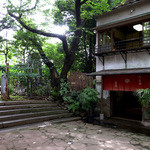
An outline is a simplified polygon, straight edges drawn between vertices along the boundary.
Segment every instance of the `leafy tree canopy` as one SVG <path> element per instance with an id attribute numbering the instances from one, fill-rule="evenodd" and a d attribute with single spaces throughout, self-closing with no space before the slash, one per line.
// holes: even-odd
<path id="1" fill-rule="evenodd" d="M 67 78 L 67 74 L 69 71 L 75 59 L 76 53 L 80 52 L 79 51 L 79 48 L 80 40 L 84 26 L 89 19 L 93 18 L 94 15 L 102 14 L 103 12 L 110 11 L 111 7 L 122 1 L 123 0 L 112 0 L 114 1 L 108 0 L 56 0 L 55 4 L 54 19 L 55 23 L 60 25 L 65 24 L 69 25 L 70 31 L 65 35 L 56 34 L 50 31 L 46 25 L 47 24 L 41 24 L 44 25 L 42 29 L 39 29 L 42 27 L 38 25 L 33 26 L 31 21 L 33 18 L 34 13 L 40 12 L 44 12 L 42 17 L 38 19 L 40 20 L 44 17 L 47 21 L 50 11 L 49 0 L 42 0 L 44 1 L 36 0 L 33 1 L 29 0 L 20 0 L 16 3 L 15 1 L 15 4 L 12 0 L 8 0 L 8 5 L 7 7 L 9 15 L 13 18 L 23 27 L 29 31 L 46 37 L 57 38 L 61 40 L 64 53 L 64 60 L 60 75 L 60 77 L 58 73 L 55 64 L 50 60 L 49 60 L 45 54 L 43 47 L 40 41 L 38 40 L 34 40 L 34 37 L 30 38 L 33 45 L 35 45 L 39 52 L 45 64 L 49 67 L 51 74 L 52 81 L 54 85 L 54 86 L 59 83 L 60 79 L 65 79 Z"/>

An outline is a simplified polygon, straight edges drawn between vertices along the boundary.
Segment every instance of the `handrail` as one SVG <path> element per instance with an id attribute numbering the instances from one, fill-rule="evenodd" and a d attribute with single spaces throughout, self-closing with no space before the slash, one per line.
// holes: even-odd
<path id="1" fill-rule="evenodd" d="M 100 45 L 99 47 L 95 47 L 95 53 L 101 53 L 105 52 L 118 51 L 125 50 L 125 51 L 137 48 L 142 48 L 146 46 L 150 46 L 150 36 L 145 36 L 147 37 L 143 37 L 128 39 L 126 40 L 116 41 L 112 43 Z"/>

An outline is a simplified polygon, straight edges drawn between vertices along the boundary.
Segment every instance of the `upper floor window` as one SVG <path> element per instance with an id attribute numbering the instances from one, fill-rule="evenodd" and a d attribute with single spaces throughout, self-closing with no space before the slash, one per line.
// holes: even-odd
<path id="1" fill-rule="evenodd" d="M 121 50 L 126 50 L 130 49 L 141 48 L 144 46 L 149 46 L 150 44 L 150 23 L 149 21 L 147 22 L 141 22 L 137 24 L 128 25 L 115 28 L 111 29 L 108 31 L 101 32 L 99 35 L 99 50 L 105 52 L 103 51 Z"/>
<path id="2" fill-rule="evenodd" d="M 105 51 L 111 50 L 111 32 L 110 31 L 106 31 L 100 34 L 100 42 L 99 40 L 100 44 L 100 49 L 103 50 L 107 50 Z"/>

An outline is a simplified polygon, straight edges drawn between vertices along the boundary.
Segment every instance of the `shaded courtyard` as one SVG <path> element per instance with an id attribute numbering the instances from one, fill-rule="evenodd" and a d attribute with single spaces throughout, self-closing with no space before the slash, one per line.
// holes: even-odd
<path id="1" fill-rule="evenodd" d="M 57 124 L 51 124 L 50 122 L 46 122 L 38 125 L 26 127 L 25 128 L 8 130 L 2 131 L 0 133 L 0 150 L 75 150 L 73 149 L 82 150 L 137 150 L 146 150 L 150 149 L 150 137 L 143 134 L 135 133 L 120 129 L 114 128 L 108 128 L 96 125 L 88 124 L 81 121 L 75 121 L 77 122 L 72 122 Z"/>

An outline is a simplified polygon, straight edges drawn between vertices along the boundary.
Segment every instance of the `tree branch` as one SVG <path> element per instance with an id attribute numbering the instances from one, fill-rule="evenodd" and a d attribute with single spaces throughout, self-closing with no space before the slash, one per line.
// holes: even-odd
<path id="1" fill-rule="evenodd" d="M 14 7 L 15 7 L 11 1 L 9 0 L 7 1 Z"/>
<path id="2" fill-rule="evenodd" d="M 82 0 L 84 1 L 80 2 L 80 5 L 82 5 L 88 1 L 89 0 Z"/>
<path id="3" fill-rule="evenodd" d="M 40 0 L 36 0 L 35 4 L 32 8 L 23 10 L 20 11 L 25 12 L 30 11 L 36 8 L 39 1 Z"/>
<path id="4" fill-rule="evenodd" d="M 36 0 L 35 5 L 31 8 L 23 10 L 18 9 L 20 10 L 12 10 L 15 12 L 22 11 L 20 12 L 25 12 L 30 11 L 36 8 L 39 1 L 40 0 Z M 16 8 L 10 0 L 7 1 L 12 5 L 12 6 Z"/>
<path id="5" fill-rule="evenodd" d="M 25 24 L 21 19 L 21 15 L 19 15 L 19 17 L 16 16 L 8 10 L 9 15 L 15 19 L 26 29 L 34 33 L 48 37 L 51 37 L 60 39 L 62 41 L 65 54 L 67 55 L 71 54 L 70 53 L 68 49 L 68 46 L 66 38 L 66 36 L 52 33 L 46 32 L 36 29 L 30 27 Z"/>

